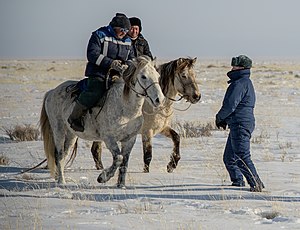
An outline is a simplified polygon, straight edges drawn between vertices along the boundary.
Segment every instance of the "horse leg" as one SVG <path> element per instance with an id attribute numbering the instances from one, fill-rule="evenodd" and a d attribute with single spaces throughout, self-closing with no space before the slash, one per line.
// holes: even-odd
<path id="1" fill-rule="evenodd" d="M 61 146 L 55 148 L 55 161 L 57 169 L 57 179 L 59 184 L 65 184 L 64 167 L 65 169 L 65 160 L 70 149 L 70 148 L 74 143 L 76 139 L 76 137 L 72 134 L 69 132 L 67 132 L 67 133 L 65 136 L 60 138 L 57 134 L 56 139 L 56 146 Z"/>
<path id="2" fill-rule="evenodd" d="M 103 183 L 107 182 L 110 178 L 114 176 L 116 170 L 121 164 L 123 160 L 123 157 L 116 141 L 106 141 L 105 144 L 112 154 L 113 158 L 113 162 L 111 166 L 103 170 L 99 175 L 97 179 L 97 180 L 99 183 Z"/>
<path id="3" fill-rule="evenodd" d="M 62 150 L 57 150 L 57 148 L 55 148 L 55 160 L 57 171 L 56 178 L 58 183 L 61 184 L 65 184 L 64 169 L 64 163 L 63 150 L 61 149 Z"/>
<path id="4" fill-rule="evenodd" d="M 121 188 L 125 188 L 126 172 L 127 172 L 129 157 L 135 142 L 136 142 L 136 135 L 125 142 L 122 142 L 122 150 L 121 150 L 123 157 L 123 161 L 119 168 L 119 174 L 117 183 L 117 187 Z"/>
<path id="5" fill-rule="evenodd" d="M 102 142 L 100 141 L 96 142 L 95 140 L 92 145 L 91 150 L 95 164 L 97 170 L 101 170 L 104 169 L 101 158 L 102 150 Z"/>
<path id="6" fill-rule="evenodd" d="M 181 158 L 180 153 L 180 137 L 178 133 L 170 127 L 169 126 L 167 127 L 160 133 L 172 139 L 174 145 L 172 153 L 170 157 L 170 161 L 167 166 L 167 172 L 171 173 L 177 166 L 178 162 L 180 159 Z"/>
<path id="7" fill-rule="evenodd" d="M 64 146 L 64 150 L 67 156 L 71 150 L 72 145 L 74 149 L 74 151 L 71 156 L 69 160 L 65 165 L 65 167 L 69 167 L 67 166 L 70 160 L 71 160 L 71 162 L 69 166 L 70 168 L 77 154 L 77 143 L 75 146 L 75 144 L 78 140 L 78 138 L 73 134 L 69 131 L 65 131 L 67 132 L 65 141 Z"/>
<path id="8" fill-rule="evenodd" d="M 143 172 L 148 173 L 149 173 L 150 161 L 151 163 L 152 157 L 152 136 L 149 130 L 147 133 L 143 133 L 142 136 L 143 151 L 143 155 L 144 165 Z"/>

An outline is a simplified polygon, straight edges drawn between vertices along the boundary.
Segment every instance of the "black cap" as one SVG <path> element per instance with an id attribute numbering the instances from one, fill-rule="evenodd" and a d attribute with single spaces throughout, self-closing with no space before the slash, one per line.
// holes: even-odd
<path id="1" fill-rule="evenodd" d="M 131 26 L 130 23 L 130 22 L 126 15 L 122 13 L 116 13 L 116 15 L 111 21 L 109 24 L 111 26 L 114 28 L 114 27 L 118 27 L 123 28 L 129 30 Z"/>
<path id="2" fill-rule="evenodd" d="M 129 18 L 131 26 L 138 26 L 139 28 L 140 33 L 142 30 L 141 20 L 139 18 L 135 17 L 130 17 L 132 18 Z"/>

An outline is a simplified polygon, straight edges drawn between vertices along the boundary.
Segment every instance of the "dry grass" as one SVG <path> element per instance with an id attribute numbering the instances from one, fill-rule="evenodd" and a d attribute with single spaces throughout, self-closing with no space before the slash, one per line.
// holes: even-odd
<path id="1" fill-rule="evenodd" d="M 260 135 L 253 137 L 251 142 L 255 144 L 261 144 L 266 142 L 268 142 L 266 141 L 270 139 L 270 135 L 267 130 L 262 130 L 260 134 Z"/>
<path id="2" fill-rule="evenodd" d="M 6 133 L 10 138 L 11 140 L 16 141 L 34 141 L 38 140 L 40 134 L 39 130 L 31 125 L 27 124 L 23 125 L 16 125 L 15 127 L 11 128 L 4 128 L 4 129 Z"/>
<path id="3" fill-rule="evenodd" d="M 192 122 L 186 121 L 182 122 L 173 122 L 172 125 L 176 130 L 178 130 L 180 136 L 186 138 L 195 138 L 204 136 L 208 137 L 213 135 L 212 134 L 211 131 L 215 129 L 215 126 L 211 123 L 204 124 L 196 121 Z"/>

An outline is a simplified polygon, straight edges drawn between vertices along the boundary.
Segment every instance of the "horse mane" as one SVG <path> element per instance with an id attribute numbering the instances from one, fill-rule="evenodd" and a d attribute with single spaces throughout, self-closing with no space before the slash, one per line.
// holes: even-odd
<path id="1" fill-rule="evenodd" d="M 170 83 L 174 86 L 174 82 L 175 76 L 178 72 L 180 72 L 187 67 L 188 68 L 193 68 L 195 62 L 194 59 L 190 58 L 179 58 L 177 59 L 176 59 L 167 63 L 162 64 L 159 68 L 160 70 L 160 85 L 164 94 L 165 95 L 166 95 L 168 91 L 168 87 Z"/>
<path id="2" fill-rule="evenodd" d="M 151 58 L 145 55 L 142 55 L 130 61 L 128 67 L 125 71 L 123 75 L 123 80 L 124 78 L 125 84 L 123 94 L 125 99 L 128 98 L 129 93 L 131 88 L 130 84 L 135 84 L 136 75 L 135 74 L 136 70 L 142 68 L 152 61 Z"/>

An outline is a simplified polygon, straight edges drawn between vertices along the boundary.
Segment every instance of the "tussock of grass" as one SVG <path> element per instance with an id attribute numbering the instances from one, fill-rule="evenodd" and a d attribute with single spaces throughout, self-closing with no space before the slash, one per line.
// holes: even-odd
<path id="1" fill-rule="evenodd" d="M 211 123 L 203 124 L 199 122 L 196 121 L 192 122 L 187 121 L 183 122 L 173 122 L 172 127 L 173 127 L 177 130 L 178 130 L 180 136 L 186 138 L 195 138 L 199 137 L 204 136 L 208 137 L 213 135 L 212 134 L 211 131 L 215 129 L 214 125 Z"/>
<path id="2" fill-rule="evenodd" d="M 271 211 L 267 212 L 263 212 L 259 214 L 264 218 L 272 220 L 273 219 L 281 215 L 279 212 L 275 211 Z"/>
<path id="3" fill-rule="evenodd" d="M 269 139 L 270 139 L 270 135 L 266 130 L 262 130 L 259 136 L 256 136 L 252 138 L 252 143 L 257 144 L 261 144 L 265 142 Z"/>
<path id="4" fill-rule="evenodd" d="M 31 125 L 27 124 L 23 125 L 17 125 L 13 128 L 4 128 L 6 133 L 10 138 L 11 140 L 18 141 L 33 141 L 38 140 L 40 134 L 39 130 Z"/>

